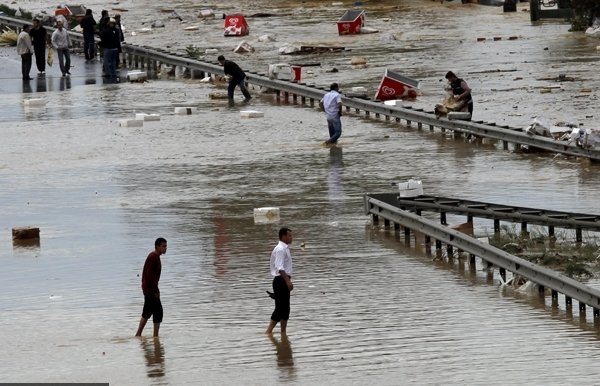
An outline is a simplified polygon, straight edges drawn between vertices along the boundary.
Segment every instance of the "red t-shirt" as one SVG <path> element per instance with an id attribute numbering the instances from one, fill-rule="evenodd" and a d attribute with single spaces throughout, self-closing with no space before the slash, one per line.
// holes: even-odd
<path id="1" fill-rule="evenodd" d="M 148 256 L 145 262 L 142 275 L 142 286 L 143 294 L 147 296 L 150 295 L 154 295 L 160 292 L 158 287 L 158 283 L 160 278 L 161 272 L 161 264 L 160 255 L 156 251 L 152 251 Z"/>

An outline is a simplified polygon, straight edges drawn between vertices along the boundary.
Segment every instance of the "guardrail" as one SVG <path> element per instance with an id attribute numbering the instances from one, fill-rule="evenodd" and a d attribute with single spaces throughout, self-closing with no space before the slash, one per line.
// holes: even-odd
<path id="1" fill-rule="evenodd" d="M 370 196 L 404 210 L 409 210 L 420 215 L 422 211 L 437 212 L 441 214 L 440 223 L 446 225 L 446 213 L 453 213 L 466 216 L 468 222 L 472 221 L 473 217 L 493 219 L 494 223 L 494 232 L 500 232 L 500 221 L 508 221 L 521 224 L 521 231 L 526 232 L 529 223 L 548 227 L 548 236 L 554 236 L 555 227 L 575 230 L 577 242 L 582 242 L 582 230 L 600 232 L 600 215 L 568 212 L 525 207 L 504 205 L 486 202 L 453 198 L 422 195 L 417 197 L 405 198 L 399 197 L 398 193 L 379 193 Z"/>
<path id="2" fill-rule="evenodd" d="M 436 248 L 441 249 L 441 243 L 455 247 L 472 255 L 471 263 L 475 263 L 474 257 L 478 256 L 484 261 L 503 270 L 507 270 L 538 284 L 541 295 L 545 292 L 545 288 L 551 289 L 553 299 L 557 298 L 559 292 L 565 295 L 566 303 L 569 307 L 572 303 L 572 299 L 578 300 L 580 312 L 585 312 L 586 305 L 593 308 L 595 318 L 600 317 L 600 291 L 554 271 L 537 265 L 482 242 L 463 233 L 404 210 L 372 197 L 367 193 L 364 198 L 366 215 L 372 215 L 374 224 L 378 223 L 379 217 L 386 219 L 386 226 L 390 222 L 405 227 L 405 234 L 409 235 L 410 231 L 419 232 L 426 235 L 426 243 L 431 241 L 431 237 L 437 241 Z"/>
<path id="3" fill-rule="evenodd" d="M 600 150 L 582 148 L 568 142 L 558 141 L 548 138 L 526 134 L 519 128 L 507 126 L 497 126 L 493 123 L 479 121 L 475 122 L 451 120 L 444 118 L 438 118 L 433 112 L 403 107 L 391 106 L 375 101 L 343 96 L 342 102 L 348 112 L 352 109 L 357 113 L 363 112 L 368 116 L 372 115 L 376 118 L 383 116 L 387 120 L 393 118 L 398 122 L 404 120 L 409 127 L 414 121 L 420 130 L 424 124 L 432 131 L 437 127 L 443 131 L 451 130 L 456 134 L 467 134 L 482 138 L 488 138 L 502 141 L 504 149 L 508 149 L 508 143 L 514 144 L 515 148 L 519 148 L 523 145 L 555 153 L 587 158 L 593 160 L 600 160 Z M 135 68 L 140 67 L 155 70 L 162 64 L 179 67 L 203 74 L 224 74 L 221 66 L 177 55 L 160 49 L 127 44 L 123 44 L 122 49 L 125 54 L 127 65 Z M 299 83 L 269 78 L 265 73 L 246 71 L 248 83 L 261 87 L 275 90 L 278 96 L 283 92 L 286 101 L 291 94 L 295 103 L 300 95 L 302 105 L 309 99 L 311 107 L 328 91 L 324 88 L 300 82 Z M 0 23 L 9 25 L 20 29 L 25 21 L 0 15 Z M 71 31 L 70 34 L 78 45 L 83 41 L 82 35 Z"/>

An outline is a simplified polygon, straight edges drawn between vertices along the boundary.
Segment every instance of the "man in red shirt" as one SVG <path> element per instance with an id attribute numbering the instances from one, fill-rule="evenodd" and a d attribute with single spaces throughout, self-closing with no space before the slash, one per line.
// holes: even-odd
<path id="1" fill-rule="evenodd" d="M 160 292 L 158 286 L 161 273 L 161 261 L 160 256 L 166 253 L 167 249 L 167 241 L 163 238 L 158 238 L 155 242 L 155 250 L 148 255 L 145 262 L 142 275 L 142 288 L 145 300 L 142 314 L 136 334 L 136 336 L 141 336 L 143 330 L 150 316 L 153 316 L 154 330 L 153 337 L 158 337 L 159 330 L 163 317 L 163 310 L 160 298 Z"/>

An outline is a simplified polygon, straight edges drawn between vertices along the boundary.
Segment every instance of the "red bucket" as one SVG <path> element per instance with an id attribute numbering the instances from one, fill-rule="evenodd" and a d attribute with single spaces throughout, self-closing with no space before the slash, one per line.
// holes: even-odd
<path id="1" fill-rule="evenodd" d="M 291 66 L 292 76 L 292 80 L 293 82 L 297 82 L 301 81 L 301 73 L 302 67 L 297 65 L 293 65 Z"/>

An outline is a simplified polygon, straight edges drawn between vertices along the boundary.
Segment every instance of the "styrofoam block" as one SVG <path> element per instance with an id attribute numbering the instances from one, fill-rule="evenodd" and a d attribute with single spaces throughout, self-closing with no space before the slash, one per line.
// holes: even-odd
<path id="1" fill-rule="evenodd" d="M 143 120 L 131 119 L 124 119 L 117 121 L 119 122 L 119 126 L 124 127 L 139 127 L 143 126 Z"/>
<path id="2" fill-rule="evenodd" d="M 264 112 L 253 110 L 241 110 L 240 113 L 241 117 L 246 118 L 253 118 L 264 117 Z"/>
<path id="3" fill-rule="evenodd" d="M 383 102 L 385 105 L 394 106 L 398 106 L 402 107 L 402 101 L 400 100 L 387 100 Z"/>
<path id="4" fill-rule="evenodd" d="M 193 113 L 193 108 L 189 107 L 175 107 L 174 112 L 176 113 L 174 114 L 185 115 L 192 115 Z"/>
<path id="5" fill-rule="evenodd" d="M 127 79 L 131 81 L 136 80 L 143 80 L 147 79 L 147 73 L 144 71 L 134 70 L 136 71 L 129 71 L 127 74 Z"/>
<path id="6" fill-rule="evenodd" d="M 423 191 L 422 181 L 420 180 L 409 179 L 406 183 L 398 183 L 400 197 L 416 197 L 424 194 Z"/>
<path id="7" fill-rule="evenodd" d="M 367 91 L 368 90 L 364 87 L 352 87 L 352 89 L 351 89 L 353 93 L 366 93 Z"/>
<path id="8" fill-rule="evenodd" d="M 158 114 L 152 114 L 140 113 L 136 113 L 136 117 L 135 118 L 136 120 L 149 121 L 160 121 L 160 115 Z"/>
<path id="9" fill-rule="evenodd" d="M 46 105 L 47 101 L 45 99 L 41 99 L 38 98 L 34 99 L 27 99 L 23 101 L 24 105 L 30 107 L 41 107 Z"/>
<path id="10" fill-rule="evenodd" d="M 264 207 L 262 208 L 254 208 L 254 219 L 255 223 L 266 223 L 275 222 L 279 221 L 280 217 L 280 212 L 279 208 L 275 207 Z"/>

